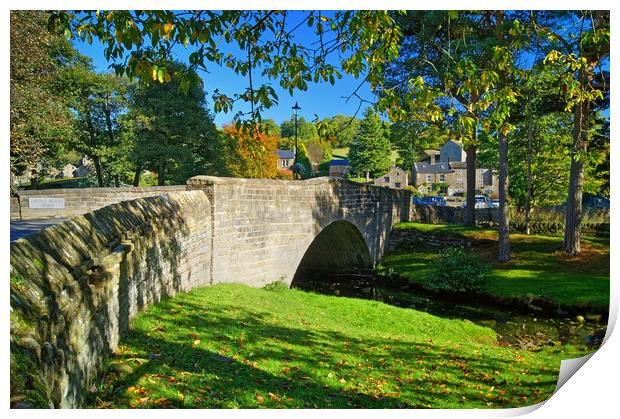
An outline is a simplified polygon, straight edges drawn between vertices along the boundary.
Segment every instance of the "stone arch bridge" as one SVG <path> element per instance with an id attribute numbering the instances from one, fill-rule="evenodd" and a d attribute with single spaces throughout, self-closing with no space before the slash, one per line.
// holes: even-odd
<path id="1" fill-rule="evenodd" d="M 197 176 L 189 180 L 185 188 L 143 188 L 131 196 L 112 188 L 106 198 L 94 197 L 98 190 L 66 192 L 64 213 L 76 216 L 67 221 L 11 243 L 11 397 L 29 406 L 77 407 L 81 405 L 85 389 L 96 375 L 105 356 L 115 349 L 134 315 L 144 307 L 176 292 L 224 282 L 241 282 L 253 286 L 261 286 L 277 280 L 290 284 L 300 271 L 330 272 L 372 267 L 385 250 L 392 225 L 410 218 L 411 196 L 407 191 L 357 184 L 331 178 L 319 178 L 303 181 L 257 180 Z M 24 206 L 23 211 L 31 216 L 37 209 Z M 75 215 L 98 206 L 97 210 Z"/>

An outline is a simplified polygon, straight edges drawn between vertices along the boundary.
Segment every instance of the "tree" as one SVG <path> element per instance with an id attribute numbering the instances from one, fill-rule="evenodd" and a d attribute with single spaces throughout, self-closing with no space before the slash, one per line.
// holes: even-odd
<path id="1" fill-rule="evenodd" d="M 66 93 L 66 99 L 77 118 L 76 125 L 77 134 L 71 145 L 73 149 L 87 155 L 93 159 L 98 184 L 101 188 L 107 184 L 104 178 L 106 163 L 112 166 L 117 154 L 113 149 L 118 146 L 118 117 L 127 111 L 125 102 L 126 82 L 113 74 L 99 74 L 93 70 L 89 59 L 82 58 L 80 62 L 65 69 L 59 74 L 57 82 Z M 116 186 L 120 185 L 117 171 L 113 176 Z"/>
<path id="2" fill-rule="evenodd" d="M 239 128 L 233 125 L 228 125 L 223 128 L 223 133 L 228 139 L 226 144 L 227 152 L 227 166 L 232 176 L 236 177 L 253 178 L 274 178 L 278 175 L 277 168 L 277 157 L 276 152 L 278 140 L 275 136 L 266 134 L 257 127 L 249 131 L 243 127 Z"/>
<path id="3" fill-rule="evenodd" d="M 329 142 L 332 148 L 343 147 L 348 147 L 357 133 L 357 130 L 361 121 L 358 118 L 341 115 L 336 115 L 318 122 L 317 128 L 320 139 L 324 142 Z"/>
<path id="4" fill-rule="evenodd" d="M 176 182 L 184 182 L 187 176 L 194 172 L 195 163 L 193 155 L 196 151 L 201 152 L 203 160 L 218 159 L 215 154 L 218 137 L 213 121 L 213 116 L 207 111 L 204 92 L 201 83 L 192 84 L 188 92 L 182 93 L 179 79 L 164 83 L 136 84 L 130 91 L 129 118 L 136 122 L 130 125 L 135 134 L 135 144 L 132 155 L 138 177 L 143 169 L 148 168 L 158 173 L 158 185 L 164 185 L 167 177 Z M 183 65 L 176 63 L 169 63 L 165 66 L 171 71 L 185 71 Z"/>
<path id="5" fill-rule="evenodd" d="M 32 170 L 31 183 L 36 186 L 43 168 L 44 159 L 53 158 L 66 145 L 65 140 L 73 135 L 73 117 L 63 98 L 63 92 L 56 89 L 55 80 L 58 74 L 76 55 L 69 42 L 57 35 L 49 33 L 46 29 L 47 21 L 47 14 L 40 11 L 11 11 L 10 16 L 10 137 L 11 171 L 12 175 L 16 175 L 27 169 Z"/>
<path id="6" fill-rule="evenodd" d="M 390 128 L 390 138 L 393 145 L 398 151 L 400 161 L 398 163 L 404 168 L 411 168 L 414 163 L 418 161 L 421 154 L 424 150 L 433 149 L 439 149 L 449 138 L 448 130 L 440 124 L 432 124 L 412 116 L 406 118 L 395 122 Z"/>
<path id="7" fill-rule="evenodd" d="M 370 176 L 375 177 L 384 174 L 390 170 L 392 164 L 390 156 L 391 152 L 391 146 L 389 138 L 389 131 L 381 121 L 377 113 L 368 108 L 365 113 L 357 133 L 353 141 L 350 146 L 348 157 L 353 170 L 359 173 L 365 173 L 367 180 Z"/>
<path id="8" fill-rule="evenodd" d="M 580 228 L 582 212 L 582 200 L 584 188 L 584 179 L 590 135 L 590 124 L 593 108 L 600 105 L 607 106 L 605 94 L 608 90 L 607 75 L 601 65 L 609 59 L 610 47 L 610 34 L 609 11 L 588 11 L 570 12 L 562 19 L 552 15 L 541 13 L 536 15 L 536 27 L 542 38 L 547 40 L 546 46 L 549 50 L 544 62 L 555 67 L 559 73 L 558 77 L 563 81 L 563 89 L 565 93 L 566 109 L 574 111 L 573 142 L 571 149 L 571 165 L 563 248 L 566 253 L 573 255 L 580 253 Z M 578 34 L 574 37 L 563 36 L 562 31 L 567 25 L 571 26 L 571 33 Z"/>
<path id="9" fill-rule="evenodd" d="M 260 123 L 260 116 L 263 110 L 278 104 L 278 98 L 268 80 L 279 80 L 279 84 L 292 95 L 295 90 L 306 90 L 309 82 L 328 82 L 333 84 L 344 72 L 355 77 L 362 76 L 371 83 L 378 83 L 385 63 L 397 55 L 400 32 L 391 14 L 384 11 L 339 11 L 335 12 L 311 11 L 307 12 L 238 10 L 234 11 L 144 11 L 100 10 L 77 13 L 64 11 L 50 14 L 50 27 L 68 38 L 78 36 L 90 43 L 95 37 L 107 45 L 104 54 L 118 73 L 162 83 L 178 78 L 181 90 L 188 91 L 191 83 L 196 81 L 195 70 L 207 70 L 210 65 L 227 66 L 236 73 L 248 77 L 247 89 L 230 97 L 215 89 L 212 98 L 215 111 L 231 111 L 236 101 L 248 104 L 249 111 L 236 113 L 235 119 L 242 120 L 250 126 Z M 189 67 L 173 69 L 165 65 L 170 59 L 172 46 L 179 44 L 193 50 L 189 55 Z M 314 35 L 314 40 L 298 36 L 299 30 L 305 24 Z M 263 84 L 256 85 L 254 76 L 257 71 L 267 79 Z M 338 55 L 338 68 L 329 58 Z"/>
<path id="10" fill-rule="evenodd" d="M 306 121 L 304 117 L 298 117 L 297 122 L 297 131 L 298 141 L 305 143 L 315 140 L 319 138 L 316 126 L 311 122 Z M 286 120 L 281 123 L 280 128 L 281 138 L 286 139 L 291 146 L 294 146 L 295 132 L 295 121 L 293 116 L 290 120 Z"/>
<path id="11" fill-rule="evenodd" d="M 395 122 L 406 120 L 411 114 L 418 114 L 424 121 L 435 122 L 445 119 L 450 123 L 454 137 L 462 141 L 467 152 L 467 202 L 475 202 L 476 155 L 484 114 L 491 104 L 486 97 L 498 80 L 498 74 L 488 67 L 495 51 L 488 47 L 489 41 L 495 39 L 496 31 L 492 11 L 474 12 L 439 11 L 410 11 L 396 19 L 404 35 L 399 58 L 390 63 L 385 71 L 383 83 L 373 86 L 380 96 L 378 108 L 388 110 L 389 117 Z M 467 205 L 466 210 L 466 224 L 475 225 L 475 205 Z"/>
<path id="12" fill-rule="evenodd" d="M 268 135 L 269 135 L 277 137 L 281 137 L 281 133 L 280 126 L 272 119 L 266 119 L 261 122 L 261 130 L 262 130 Z"/>
<path id="13" fill-rule="evenodd" d="M 301 179 L 306 179 L 312 177 L 312 166 L 308 152 L 305 144 L 301 143 L 297 152 L 297 156 L 296 161 L 292 169 L 294 178 Z"/>

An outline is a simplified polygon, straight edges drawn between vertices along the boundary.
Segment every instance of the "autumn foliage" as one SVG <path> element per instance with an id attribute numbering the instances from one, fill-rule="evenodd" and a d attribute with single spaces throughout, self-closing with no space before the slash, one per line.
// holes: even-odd
<path id="1" fill-rule="evenodd" d="M 277 157 L 276 152 L 278 141 L 278 137 L 268 135 L 258 129 L 243 127 L 237 128 L 233 125 L 228 125 L 223 128 L 223 132 L 226 137 L 226 147 L 228 148 L 226 162 L 227 167 L 233 177 L 258 178 L 274 178 L 278 175 L 277 168 Z"/>

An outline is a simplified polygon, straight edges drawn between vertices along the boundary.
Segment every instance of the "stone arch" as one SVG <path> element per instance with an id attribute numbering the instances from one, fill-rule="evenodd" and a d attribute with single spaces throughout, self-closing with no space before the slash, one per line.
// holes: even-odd
<path id="1" fill-rule="evenodd" d="M 371 269 L 374 265 L 368 244 L 357 227 L 349 221 L 339 220 L 331 223 L 322 229 L 306 250 L 296 270 L 291 283 L 292 287 L 308 279 L 313 280 L 329 275 L 349 273 L 354 271 Z"/>

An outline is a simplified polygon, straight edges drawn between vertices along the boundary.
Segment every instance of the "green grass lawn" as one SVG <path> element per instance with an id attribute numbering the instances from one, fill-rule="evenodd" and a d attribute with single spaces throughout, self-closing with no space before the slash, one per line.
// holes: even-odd
<path id="1" fill-rule="evenodd" d="M 332 157 L 336 159 L 348 159 L 349 147 L 344 147 L 342 148 L 336 148 L 332 149 Z M 390 154 L 390 159 L 391 157 L 392 162 L 394 162 L 399 158 L 399 154 L 397 150 L 393 150 Z"/>
<path id="2" fill-rule="evenodd" d="M 368 183 L 372 183 L 372 179 L 370 180 L 366 180 L 366 178 L 362 177 L 352 177 L 347 179 L 349 180 L 349 181 L 362 184 Z"/>
<path id="3" fill-rule="evenodd" d="M 106 366 L 90 397 L 90 407 L 121 408 L 129 407 L 246 408 L 391 408 L 406 407 L 463 408 L 512 407 L 531 405 L 549 398 L 556 384 L 560 360 L 583 355 L 571 347 L 554 346 L 531 352 L 498 346 L 493 330 L 462 320 L 446 319 L 373 301 L 320 295 L 296 290 L 276 290 L 254 289 L 243 285 L 227 284 L 200 289 L 168 299 L 150 308 L 135 319 L 129 335 Z"/>
<path id="4" fill-rule="evenodd" d="M 332 154 L 333 158 L 338 159 L 348 159 L 348 155 L 349 147 L 345 147 L 343 148 L 335 148 L 332 150 Z"/>
<path id="5" fill-rule="evenodd" d="M 466 236 L 476 240 L 473 251 L 487 262 L 490 267 L 483 292 L 502 297 L 524 297 L 533 296 L 546 298 L 560 304 L 583 305 L 606 310 L 609 305 L 609 240 L 600 238 L 582 238 L 582 253 L 578 256 L 568 256 L 561 252 L 562 237 L 538 235 L 511 234 L 512 261 L 504 264 L 497 263 L 497 231 L 488 229 L 467 227 L 460 225 L 442 225 L 411 223 L 401 223 L 395 228 L 414 229 L 435 234 L 445 234 Z M 382 265 L 415 282 L 423 282 L 430 272 L 430 263 L 436 257 L 437 249 L 425 247 L 419 249 L 388 255 L 381 261 Z"/>

